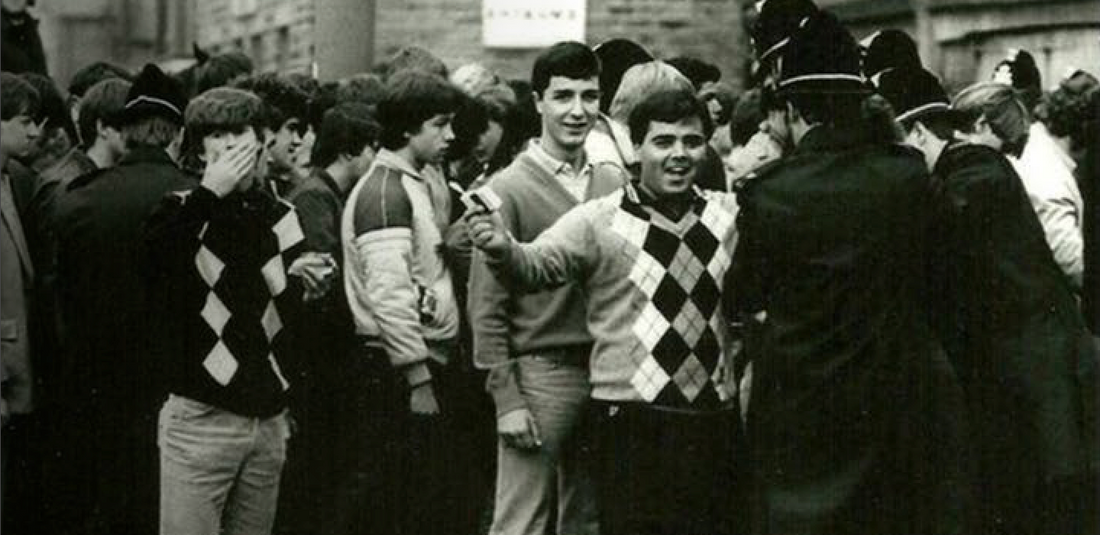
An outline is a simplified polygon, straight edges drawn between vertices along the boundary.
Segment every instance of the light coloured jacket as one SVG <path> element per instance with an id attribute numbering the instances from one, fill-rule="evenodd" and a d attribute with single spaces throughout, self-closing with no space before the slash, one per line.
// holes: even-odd
<path id="1" fill-rule="evenodd" d="M 341 239 L 345 257 L 344 278 L 346 293 L 354 319 L 356 334 L 368 338 L 368 344 L 376 344 L 386 351 L 392 365 L 403 370 L 410 385 L 415 386 L 431 380 L 426 361 L 430 358 L 446 363 L 446 351 L 441 349 L 458 334 L 459 318 L 451 275 L 444 262 L 440 247 L 449 217 L 449 194 L 445 182 L 436 173 L 417 171 L 393 152 L 383 150 L 352 190 L 341 220 Z"/>
<path id="2" fill-rule="evenodd" d="M 1028 141 L 1020 158 L 1009 158 L 1021 178 L 1029 198 L 1043 228 L 1047 242 L 1059 267 L 1078 292 L 1082 286 L 1084 266 L 1082 225 L 1084 217 L 1084 203 L 1073 173 L 1074 163 L 1054 141 L 1043 124 L 1036 121 L 1031 127 Z"/>

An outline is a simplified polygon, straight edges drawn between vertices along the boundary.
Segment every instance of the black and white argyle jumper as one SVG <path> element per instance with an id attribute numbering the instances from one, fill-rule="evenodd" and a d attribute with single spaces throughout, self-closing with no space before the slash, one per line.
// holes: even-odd
<path id="1" fill-rule="evenodd" d="M 636 191 L 623 196 L 622 205 L 612 221 L 612 229 L 629 244 L 622 252 L 634 258 L 629 278 L 636 288 L 648 298 L 633 325 L 633 332 L 645 348 L 645 355 L 631 381 L 636 392 L 647 402 L 662 406 L 698 409 L 718 408 L 730 393 L 724 391 L 720 366 L 726 333 L 721 325 L 720 296 L 732 253 L 719 239 L 734 222 L 734 216 L 717 205 L 697 196 L 690 212 L 678 223 L 670 222 L 641 205 Z"/>

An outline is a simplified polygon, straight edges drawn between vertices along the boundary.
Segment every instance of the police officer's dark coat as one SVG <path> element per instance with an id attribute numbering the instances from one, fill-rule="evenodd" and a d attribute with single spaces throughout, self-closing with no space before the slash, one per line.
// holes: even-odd
<path id="1" fill-rule="evenodd" d="M 144 221 L 169 191 L 192 188 L 196 182 L 177 167 L 164 150 L 148 147 L 133 148 L 116 167 L 98 171 L 76 178 L 57 205 L 55 222 L 58 244 L 58 285 L 64 331 L 63 358 L 52 392 L 58 399 L 59 419 L 54 426 L 59 447 L 58 472 L 71 471 L 62 506 L 76 510 L 54 512 L 82 516 L 76 520 L 87 522 L 88 506 L 99 508 L 97 520 L 116 525 L 116 532 L 155 532 L 157 471 L 156 416 L 167 394 L 160 389 L 152 341 L 146 290 L 144 235 Z"/>
<path id="2" fill-rule="evenodd" d="M 936 257 L 942 272 L 935 293 L 940 296 L 939 328 L 963 385 L 971 411 L 982 513 L 983 532 L 1040 533 L 1063 532 L 1054 522 L 1067 515 L 1048 499 L 1075 499 L 1057 487 L 1095 475 L 1100 448 L 1096 436 L 1098 394 L 1096 356 L 1073 293 L 1054 260 L 1022 184 L 1009 162 L 995 150 L 984 146 L 961 144 L 947 147 L 938 160 L 932 173 L 944 192 L 936 234 L 942 238 Z"/>
<path id="3" fill-rule="evenodd" d="M 734 258 L 736 303 L 746 313 L 766 312 L 760 340 L 747 349 L 753 361 L 753 382 L 747 427 L 752 459 L 760 487 L 756 532 L 771 534 L 882 533 L 950 533 L 959 530 L 967 497 L 958 450 L 963 440 L 961 392 L 946 357 L 929 328 L 924 308 L 925 222 L 928 216 L 929 180 L 923 158 L 910 149 L 872 139 L 868 131 L 820 126 L 808 131 L 792 154 L 758 172 L 741 193 L 740 242 Z"/>

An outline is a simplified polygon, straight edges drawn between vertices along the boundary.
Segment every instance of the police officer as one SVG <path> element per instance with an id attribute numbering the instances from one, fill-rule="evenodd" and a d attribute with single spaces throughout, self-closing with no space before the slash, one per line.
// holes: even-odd
<path id="1" fill-rule="evenodd" d="M 940 533 L 953 531 L 959 503 L 943 495 L 956 489 L 942 467 L 955 467 L 951 453 L 938 443 L 937 433 L 951 425 L 935 420 L 945 411 L 958 414 L 962 406 L 933 407 L 933 402 L 959 401 L 961 395 L 947 360 L 927 325 L 923 290 L 929 177 L 919 153 L 899 144 L 889 107 L 879 98 L 868 98 L 869 88 L 861 75 L 858 45 L 833 16 L 823 11 L 802 24 L 782 50 L 770 101 L 769 130 L 794 147 L 785 157 L 759 170 L 741 191 L 740 240 L 735 256 L 734 303 L 742 312 L 763 319 L 762 332 L 746 349 L 753 359 L 754 375 L 747 424 L 752 461 L 759 482 L 757 532 L 771 534 Z"/>
<path id="2" fill-rule="evenodd" d="M 955 130 L 970 131 L 980 115 L 951 106 L 935 75 L 918 68 L 893 70 L 882 75 L 878 91 L 892 103 L 909 144 L 921 150 L 942 194 L 937 213 L 936 295 L 939 306 L 936 325 L 965 390 L 973 433 L 973 450 L 981 500 L 975 513 L 976 533 L 1095 533 L 1096 509 L 1097 402 L 1096 358 L 1069 283 L 1055 262 L 1021 180 L 1001 152 L 984 145 L 956 141 Z"/>
<path id="3" fill-rule="evenodd" d="M 155 442 L 156 416 L 164 395 L 150 379 L 158 364 L 146 334 L 150 331 L 145 296 L 143 223 L 167 192 L 182 189 L 194 183 L 173 161 L 182 136 L 183 112 L 187 102 L 180 84 L 150 64 L 135 80 L 127 96 L 120 127 L 128 151 L 116 167 L 100 170 L 74 179 L 56 206 L 58 290 L 63 334 L 62 358 L 55 387 L 57 414 L 49 485 L 64 490 L 51 505 L 50 517 L 61 530 L 92 525 L 90 533 L 154 533 L 157 525 L 158 456 Z"/>

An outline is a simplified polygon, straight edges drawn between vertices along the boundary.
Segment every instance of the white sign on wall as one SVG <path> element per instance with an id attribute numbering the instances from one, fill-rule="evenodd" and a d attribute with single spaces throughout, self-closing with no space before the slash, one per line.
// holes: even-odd
<path id="1" fill-rule="evenodd" d="M 483 46 L 494 48 L 541 48 L 560 41 L 569 40 L 584 42 L 585 38 L 586 8 L 586 0 L 483 0 L 482 21 Z"/>

